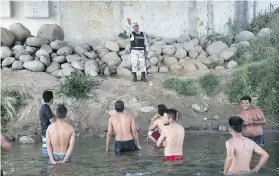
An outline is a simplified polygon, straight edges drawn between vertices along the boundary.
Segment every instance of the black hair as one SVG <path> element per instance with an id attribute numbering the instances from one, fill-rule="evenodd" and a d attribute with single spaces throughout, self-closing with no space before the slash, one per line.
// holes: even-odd
<path id="1" fill-rule="evenodd" d="M 47 90 L 43 92 L 43 98 L 45 103 L 49 103 L 53 98 L 53 93 L 54 92 L 50 91 Z"/>
<path id="2" fill-rule="evenodd" d="M 159 104 L 158 107 L 158 114 L 162 116 L 163 116 L 165 112 L 167 109 L 167 107 L 163 104 Z"/>
<path id="3" fill-rule="evenodd" d="M 230 116 L 229 122 L 229 126 L 235 131 L 239 133 L 242 131 L 244 124 L 244 120 L 241 118 L 237 116 L 232 116 L 231 118 Z"/>
<path id="4" fill-rule="evenodd" d="M 56 110 L 56 117 L 59 119 L 64 119 L 67 115 L 67 109 L 65 105 L 63 104 L 59 104 Z"/>
<path id="5" fill-rule="evenodd" d="M 175 121 L 179 118 L 179 114 L 177 110 L 173 109 L 168 109 L 164 112 L 168 115 L 168 118 L 170 118 L 174 120 Z"/>
<path id="6" fill-rule="evenodd" d="M 119 100 L 115 103 L 115 110 L 118 112 L 123 112 L 124 110 L 124 102 L 123 102 Z"/>
<path id="7" fill-rule="evenodd" d="M 250 104 L 252 100 L 250 96 L 246 95 L 247 96 L 244 96 L 240 99 L 241 101 L 246 100 L 248 100 Z"/>

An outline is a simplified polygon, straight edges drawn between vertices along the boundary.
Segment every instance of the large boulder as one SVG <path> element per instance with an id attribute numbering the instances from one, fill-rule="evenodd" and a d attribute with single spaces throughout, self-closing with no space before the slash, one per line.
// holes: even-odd
<path id="1" fill-rule="evenodd" d="M 39 50 L 35 53 L 36 57 L 40 58 L 42 56 L 49 56 L 49 54 L 46 50 L 42 49 Z"/>
<path id="2" fill-rule="evenodd" d="M 31 144 L 35 143 L 35 140 L 32 138 L 28 136 L 24 136 L 20 138 L 19 141 L 20 144 Z"/>
<path id="3" fill-rule="evenodd" d="M 67 62 L 71 64 L 74 60 L 75 61 L 80 60 L 80 59 L 79 55 L 75 54 L 71 55 L 67 55 L 66 58 Z"/>
<path id="4" fill-rule="evenodd" d="M 45 24 L 43 25 L 42 25 L 38 31 L 37 36 L 41 38 L 44 38 L 50 41 L 54 41 L 58 39 L 59 40 L 64 40 L 64 32 L 63 30 L 59 25 L 55 24 Z"/>
<path id="5" fill-rule="evenodd" d="M 153 57 L 149 60 L 151 65 L 154 66 L 158 64 L 159 63 L 159 59 L 157 57 Z"/>
<path id="6" fill-rule="evenodd" d="M 62 69 L 63 76 L 69 76 L 73 73 L 77 71 L 75 68 L 71 67 L 66 67 Z"/>
<path id="7" fill-rule="evenodd" d="M 0 51 L 1 60 L 2 59 L 4 59 L 8 57 L 12 56 L 12 52 L 9 47 L 5 46 L 1 46 Z"/>
<path id="8" fill-rule="evenodd" d="M 48 52 L 50 55 L 53 51 L 53 50 L 49 45 L 45 44 L 43 45 L 42 45 L 40 49 L 44 50 Z"/>
<path id="9" fill-rule="evenodd" d="M 71 64 L 67 63 L 63 63 L 65 64 L 61 64 L 61 68 L 63 69 L 67 67 L 72 67 Z"/>
<path id="10" fill-rule="evenodd" d="M 12 65 L 12 70 L 22 70 L 23 68 L 23 62 L 21 61 L 15 61 Z"/>
<path id="11" fill-rule="evenodd" d="M 15 38 L 12 32 L 7 29 L 3 27 L 1 27 L 1 46 L 6 46 L 8 47 L 12 45 L 14 41 Z"/>
<path id="12" fill-rule="evenodd" d="M 105 44 L 105 48 L 109 49 L 110 51 L 117 52 L 121 49 L 120 48 L 117 42 L 111 41 L 107 41 Z"/>
<path id="13" fill-rule="evenodd" d="M 22 55 L 30 55 L 30 53 L 24 50 L 19 50 L 21 51 L 16 52 L 15 57 L 16 59 L 20 59 L 18 58 Z"/>
<path id="14" fill-rule="evenodd" d="M 65 47 L 61 47 L 57 52 L 57 55 L 61 56 L 65 56 L 70 55 L 73 53 L 73 49 L 72 48 L 68 46 L 63 46 Z"/>
<path id="15" fill-rule="evenodd" d="M 58 62 L 52 61 L 48 67 L 46 68 L 46 72 L 51 73 L 55 71 L 62 69 L 61 68 L 60 64 Z"/>
<path id="16" fill-rule="evenodd" d="M 174 64 L 170 66 L 170 70 L 173 71 L 178 71 L 182 70 L 182 67 L 181 66 L 177 64 Z"/>
<path id="17" fill-rule="evenodd" d="M 243 41 L 247 41 L 251 40 L 255 38 L 255 36 L 252 32 L 248 31 L 242 31 L 236 35 L 236 40 L 239 42 Z"/>
<path id="18" fill-rule="evenodd" d="M 74 53 L 77 54 L 79 54 L 81 57 L 84 53 L 89 52 L 87 50 L 80 46 L 76 46 L 74 49 Z"/>
<path id="19" fill-rule="evenodd" d="M 182 43 L 174 43 L 173 45 L 176 49 L 183 48 Z"/>
<path id="20" fill-rule="evenodd" d="M 36 37 L 30 37 L 28 38 L 27 38 L 26 42 L 28 46 L 39 47 L 40 47 L 45 44 L 49 44 L 49 41 L 47 39 Z"/>
<path id="21" fill-rule="evenodd" d="M 34 54 L 36 52 L 37 48 L 28 46 L 26 46 L 25 51 L 29 52 L 30 54 Z"/>
<path id="22" fill-rule="evenodd" d="M 163 51 L 162 51 L 164 55 L 171 56 L 173 56 L 174 55 L 176 50 L 174 46 L 170 45 L 165 46 L 163 47 Z"/>
<path id="23" fill-rule="evenodd" d="M 151 59 L 151 58 L 156 56 L 156 52 L 154 51 L 149 51 L 146 57 L 149 59 Z"/>
<path id="24" fill-rule="evenodd" d="M 14 51 L 18 51 L 26 49 L 21 45 L 16 45 L 10 50 Z"/>
<path id="25" fill-rule="evenodd" d="M 191 50 L 191 52 L 190 50 L 188 54 L 191 59 L 196 59 L 198 56 L 199 55 L 198 52 L 194 51 L 196 50 Z"/>
<path id="26" fill-rule="evenodd" d="M 173 57 L 170 57 L 165 55 L 163 56 L 164 58 L 163 62 L 164 64 L 169 66 L 177 63 L 178 62 L 177 58 Z"/>
<path id="27" fill-rule="evenodd" d="M 63 71 L 63 69 L 59 69 L 61 70 L 57 70 L 55 71 L 50 73 L 52 76 L 60 78 L 60 77 L 64 76 Z"/>
<path id="28" fill-rule="evenodd" d="M 23 42 L 29 37 L 31 37 L 31 32 L 23 25 L 19 23 L 16 23 L 12 24 L 9 28 L 9 29 L 13 34 L 15 36 L 15 40 L 17 40 Z"/>
<path id="29" fill-rule="evenodd" d="M 210 56 L 218 54 L 222 51 L 228 48 L 228 46 L 224 43 L 221 41 L 218 41 L 214 42 L 207 47 L 206 50 L 206 51 Z"/>
<path id="30" fill-rule="evenodd" d="M 161 66 L 159 69 L 159 72 L 162 73 L 167 73 L 169 70 L 169 68 L 165 66 Z"/>
<path id="31" fill-rule="evenodd" d="M 228 69 L 232 69 L 236 67 L 237 67 L 238 63 L 237 65 L 237 62 L 236 62 L 232 60 L 228 62 L 227 67 Z"/>
<path id="32" fill-rule="evenodd" d="M 99 69 L 98 64 L 96 60 L 92 60 L 85 62 L 85 74 L 87 74 L 91 76 L 97 76 L 99 71 Z"/>
<path id="33" fill-rule="evenodd" d="M 73 68 L 74 68 L 78 70 L 84 70 L 85 68 L 85 64 L 81 61 L 73 61 L 71 64 Z"/>
<path id="34" fill-rule="evenodd" d="M 181 33 L 180 37 L 177 38 L 177 43 L 182 43 L 189 42 L 191 39 L 188 35 L 182 34 Z"/>
<path id="35" fill-rule="evenodd" d="M 172 38 L 162 38 L 162 41 L 166 42 L 168 45 L 171 45 L 176 42 L 176 39 Z"/>
<path id="36" fill-rule="evenodd" d="M 233 47 L 226 49 L 221 52 L 220 52 L 219 56 L 225 60 L 225 61 L 229 61 L 235 54 L 237 52 L 237 48 Z"/>
<path id="37" fill-rule="evenodd" d="M 59 62 L 57 63 L 62 63 L 66 62 L 66 57 L 64 56 L 57 56 L 53 58 L 52 57 L 52 61 Z"/>
<path id="38" fill-rule="evenodd" d="M 152 66 L 146 71 L 151 74 L 158 73 L 159 70 L 158 67 L 154 66 Z"/>
<path id="39" fill-rule="evenodd" d="M 52 41 L 50 44 L 51 48 L 57 50 L 58 50 L 63 47 L 67 45 L 68 44 L 64 41 L 58 40 L 54 40 L 56 41 Z"/>
<path id="40" fill-rule="evenodd" d="M 8 67 L 12 65 L 15 61 L 15 58 L 13 57 L 8 57 L 4 59 L 2 63 L 2 67 Z"/>
<path id="41" fill-rule="evenodd" d="M 125 55 L 121 57 L 122 61 L 120 65 L 118 66 L 131 70 L 132 68 L 132 64 L 130 55 Z"/>
<path id="42" fill-rule="evenodd" d="M 37 61 L 33 60 L 35 61 L 28 61 L 24 62 L 23 67 L 31 71 L 36 72 L 40 72 L 44 71 L 45 67 L 44 63 L 40 62 L 42 61 Z"/>
<path id="43" fill-rule="evenodd" d="M 183 48 L 188 52 L 194 49 L 195 45 L 191 42 L 186 42 L 188 43 L 183 43 Z"/>
<path id="44" fill-rule="evenodd" d="M 196 71 L 197 69 L 196 65 L 192 63 L 188 62 L 184 65 L 184 70 L 186 70 L 188 72 Z"/>
<path id="45" fill-rule="evenodd" d="M 50 57 L 48 56 L 41 56 L 39 57 L 41 62 L 45 64 L 47 66 L 49 66 L 51 62 Z"/>
<path id="46" fill-rule="evenodd" d="M 19 58 L 19 60 L 23 62 L 32 61 L 34 59 L 33 56 L 29 55 L 21 55 Z"/>
<path id="47" fill-rule="evenodd" d="M 117 67 L 117 72 L 116 70 L 117 75 L 124 76 L 132 76 L 132 72 L 129 70 L 125 68 L 121 67 Z"/>
<path id="48" fill-rule="evenodd" d="M 91 52 L 86 52 L 82 54 L 90 59 L 97 59 L 98 57 L 98 55 L 93 51 L 89 51 Z"/>
<path id="49" fill-rule="evenodd" d="M 102 56 L 102 60 L 110 66 L 118 66 L 121 62 L 121 60 L 117 54 L 118 53 L 113 52 L 109 52 L 111 53 L 107 53 L 103 58 Z"/>
<path id="50" fill-rule="evenodd" d="M 126 45 L 130 43 L 130 40 L 128 39 L 124 40 L 126 39 L 119 38 L 115 41 L 118 43 L 119 47 L 124 49 L 126 46 Z"/>
<path id="51" fill-rule="evenodd" d="M 174 56 L 175 57 L 179 59 L 183 59 L 184 58 L 187 56 L 187 52 L 181 47 L 182 48 L 178 48 Z"/>
<path id="52" fill-rule="evenodd" d="M 262 28 L 258 33 L 257 35 L 259 38 L 270 37 L 271 33 L 272 35 L 272 30 L 268 28 Z"/>
<path id="53" fill-rule="evenodd" d="M 194 51 L 198 52 L 196 53 L 201 53 L 203 50 L 201 46 L 197 45 L 196 47 L 195 45 Z"/>

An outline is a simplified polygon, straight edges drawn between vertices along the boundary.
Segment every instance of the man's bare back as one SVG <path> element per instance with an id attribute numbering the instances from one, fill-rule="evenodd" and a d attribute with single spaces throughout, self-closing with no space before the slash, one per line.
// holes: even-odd
<path id="1" fill-rule="evenodd" d="M 134 151 L 138 149 L 141 149 L 139 142 L 137 130 L 134 118 L 124 112 L 124 103 L 121 101 L 117 101 L 115 104 L 115 108 L 117 112 L 116 114 L 109 118 L 108 123 L 108 129 L 106 143 L 106 151 L 110 150 L 109 149 L 110 140 L 112 135 L 112 133 L 114 130 L 116 135 L 115 140 L 115 152 L 123 152 Z"/>

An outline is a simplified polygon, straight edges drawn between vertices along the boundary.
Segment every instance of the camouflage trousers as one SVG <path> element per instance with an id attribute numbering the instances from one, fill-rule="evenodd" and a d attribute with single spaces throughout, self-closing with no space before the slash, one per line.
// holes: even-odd
<path id="1" fill-rule="evenodd" d="M 139 70 L 142 72 L 146 72 L 146 67 L 145 52 L 144 50 L 131 50 L 131 54 L 130 54 L 132 65 L 132 72 L 137 72 Z"/>

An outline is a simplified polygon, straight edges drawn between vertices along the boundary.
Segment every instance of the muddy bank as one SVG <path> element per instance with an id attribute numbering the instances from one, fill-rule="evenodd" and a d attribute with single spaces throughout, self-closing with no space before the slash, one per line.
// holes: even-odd
<path id="1" fill-rule="evenodd" d="M 150 84 L 141 82 L 135 83 L 131 82 L 130 77 L 114 77 L 106 78 L 98 77 L 92 78 L 100 84 L 90 92 L 90 97 L 86 100 L 75 100 L 64 97 L 57 97 L 56 92 L 60 80 L 46 73 L 35 73 L 24 70 L 21 71 L 8 72 L 2 71 L 1 80 L 1 88 L 4 89 L 16 86 L 31 95 L 26 106 L 20 110 L 15 121 L 7 124 L 5 133 L 12 138 L 17 138 L 24 135 L 35 136 L 40 134 L 39 117 L 39 110 L 41 102 L 41 94 L 46 89 L 54 90 L 54 103 L 51 107 L 54 112 L 57 104 L 62 103 L 66 104 L 68 111 L 68 120 L 75 128 L 78 136 L 91 136 L 104 137 L 107 126 L 107 121 L 109 117 L 108 112 L 113 109 L 115 101 L 120 100 L 124 101 L 125 105 L 126 111 L 132 114 L 136 119 L 141 135 L 146 134 L 150 118 L 155 115 L 157 105 L 162 103 L 171 108 L 175 108 L 183 115 L 179 121 L 185 128 L 187 132 L 200 130 L 213 131 L 218 131 L 219 125 L 227 125 L 228 117 L 235 114 L 237 110 L 237 105 L 228 103 L 225 97 L 221 98 L 219 97 L 210 99 L 200 94 L 194 97 L 185 97 L 177 95 L 176 93 L 165 90 L 162 86 L 162 82 L 168 75 L 149 76 Z M 209 111 L 202 113 L 196 112 L 190 107 L 194 103 L 207 103 L 209 106 Z M 266 128 L 274 128 L 275 126 L 267 123 Z M 194 77 L 200 75 L 189 75 L 189 77 Z"/>

